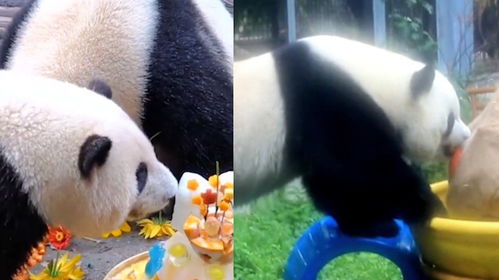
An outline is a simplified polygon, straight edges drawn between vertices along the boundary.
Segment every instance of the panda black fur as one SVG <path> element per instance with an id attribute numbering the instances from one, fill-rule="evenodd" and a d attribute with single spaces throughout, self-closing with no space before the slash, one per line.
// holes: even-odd
<path id="1" fill-rule="evenodd" d="M 436 207 L 440 208 L 441 204 L 432 193 L 423 176 L 405 159 L 431 158 L 462 143 L 469 134 L 469 130 L 459 118 L 459 106 L 456 94 L 446 79 L 430 67 L 398 55 L 363 44 L 336 37 L 320 36 L 305 39 L 268 54 L 235 63 L 235 145 L 236 203 L 241 204 L 283 185 L 294 177 L 301 176 L 303 183 L 318 209 L 336 218 L 341 229 L 347 234 L 365 236 L 391 236 L 398 233 L 393 218 L 401 218 L 411 223 L 424 222 Z"/>
<path id="2" fill-rule="evenodd" d="M 185 171 L 195 172 L 207 176 L 214 172 L 214 162 L 219 160 L 223 171 L 232 169 L 233 160 L 232 69 L 232 50 L 233 28 L 232 18 L 220 0 L 147 0 L 143 1 L 127 0 L 72 0 L 68 1 L 32 0 L 13 22 L 3 44 L 0 56 L 0 65 L 9 69 L 40 75 L 85 86 L 94 78 L 100 78 L 110 85 L 114 94 L 113 100 L 125 110 L 143 129 L 152 140 L 160 160 L 169 166 L 177 178 Z"/>
<path id="3" fill-rule="evenodd" d="M 10 280 L 13 275 L 27 262 L 28 255 L 32 248 L 36 246 L 39 241 L 41 241 L 48 231 L 47 225 L 37 212 L 30 201 L 28 194 L 21 191 L 22 187 L 22 180 L 14 168 L 5 158 L 0 149 L 0 255 L 2 262 L 0 266 L 0 279 L 5 279 Z"/>
<path id="4" fill-rule="evenodd" d="M 26 261 L 31 248 L 45 236 L 48 225 L 64 225 L 76 236 L 99 236 L 118 227 L 127 219 L 139 219 L 166 206 L 175 193 L 178 185 L 172 173 L 158 161 L 149 140 L 124 111 L 111 101 L 88 90 L 60 81 L 0 70 L 0 160 L 0 275 L 0 279 L 10 279 Z M 101 81 L 95 81 L 90 84 L 94 90 L 109 94 L 110 88 Z M 85 110 L 91 105 L 94 111 Z"/>

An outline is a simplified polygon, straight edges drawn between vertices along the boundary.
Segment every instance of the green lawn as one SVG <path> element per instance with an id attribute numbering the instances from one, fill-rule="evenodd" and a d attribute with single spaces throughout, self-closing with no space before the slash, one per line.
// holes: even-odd
<path id="1" fill-rule="evenodd" d="M 323 216 L 315 210 L 298 182 L 294 182 L 287 187 L 260 199 L 251 205 L 251 211 L 236 214 L 235 239 L 235 279 L 246 280 L 258 279 L 267 280 L 282 279 L 285 264 L 288 256 L 296 241 L 307 228 Z M 389 280 L 402 279 L 399 269 L 389 261 L 377 255 L 369 253 L 357 253 L 345 255 L 336 259 L 327 266 L 321 273 L 319 279 L 344 280 Z M 426 164 L 424 168 L 431 182 L 447 178 L 446 166 L 442 164 Z"/>

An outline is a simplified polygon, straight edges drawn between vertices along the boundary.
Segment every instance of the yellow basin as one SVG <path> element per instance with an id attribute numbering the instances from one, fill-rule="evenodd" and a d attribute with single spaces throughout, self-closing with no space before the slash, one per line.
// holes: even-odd
<path id="1" fill-rule="evenodd" d="M 420 228 L 414 228 L 415 237 L 421 251 L 423 259 L 426 264 L 434 265 L 437 270 L 444 271 L 454 275 L 484 279 L 499 279 L 499 221 L 495 222 L 473 221 L 436 217 L 431 220 L 429 226 Z M 448 187 L 448 181 L 443 181 L 432 185 L 432 189 L 440 198 L 445 204 Z"/>

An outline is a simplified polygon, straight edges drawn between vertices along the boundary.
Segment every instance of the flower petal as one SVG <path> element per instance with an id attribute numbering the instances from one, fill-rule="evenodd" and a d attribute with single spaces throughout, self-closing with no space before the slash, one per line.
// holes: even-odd
<path id="1" fill-rule="evenodd" d="M 144 226 L 139 233 L 139 235 L 144 235 L 145 237 L 146 229 Z"/>
<path id="2" fill-rule="evenodd" d="M 153 229 L 151 231 L 151 238 L 156 237 L 161 230 L 161 226 L 157 225 L 155 225 Z"/>
<path id="3" fill-rule="evenodd" d="M 120 230 L 126 233 L 130 232 L 131 230 L 131 229 L 130 225 L 126 222 L 121 226 Z"/>
<path id="4" fill-rule="evenodd" d="M 80 267 L 78 267 L 68 275 L 68 278 L 71 280 L 82 280 L 85 275 L 85 274 Z"/>
<path id="5" fill-rule="evenodd" d="M 149 219 L 144 219 L 137 221 L 137 224 L 142 225 L 149 224 L 153 224 L 153 221 Z"/>
<path id="6" fill-rule="evenodd" d="M 122 234 L 121 230 L 120 229 L 116 229 L 118 230 L 115 230 L 111 232 L 112 236 L 116 237 L 120 237 Z"/>
<path id="7" fill-rule="evenodd" d="M 166 224 L 162 226 L 162 231 L 163 231 L 165 235 L 170 236 L 172 236 L 175 232 L 175 231 L 171 225 L 172 224 Z"/>
<path id="8" fill-rule="evenodd" d="M 81 259 L 81 254 L 78 254 L 67 262 L 63 263 L 63 265 L 61 269 L 62 270 L 67 273 L 71 272 L 80 261 Z M 66 254 L 66 260 L 68 255 L 69 254 Z"/>

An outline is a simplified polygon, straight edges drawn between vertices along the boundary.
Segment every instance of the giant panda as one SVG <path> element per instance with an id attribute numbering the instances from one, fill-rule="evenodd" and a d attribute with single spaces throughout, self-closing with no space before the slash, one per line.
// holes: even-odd
<path id="1" fill-rule="evenodd" d="M 421 172 L 413 163 L 428 159 L 448 157 L 471 133 L 461 119 L 458 98 L 450 82 L 430 65 L 425 65 L 398 54 L 363 43 L 334 36 L 317 36 L 300 40 L 275 51 L 234 63 L 235 135 L 235 159 L 236 205 L 241 205 L 286 183 L 292 179 L 301 176 L 303 183 L 318 209 L 334 217 L 345 234 L 356 236 L 393 236 L 398 232 L 393 218 L 401 218 L 410 223 L 423 223 L 435 211 L 444 211 L 440 202 L 432 194 Z"/>
<path id="2" fill-rule="evenodd" d="M 207 176 L 215 172 L 215 162 L 219 160 L 222 171 L 232 170 L 233 158 L 232 72 L 233 26 L 232 18 L 221 0 L 65 0 L 30 0 L 14 20 L 5 38 L 0 54 L 0 67 L 61 80 L 85 87 L 92 79 L 99 78 L 113 88 L 113 100 L 127 112 L 153 142 L 157 155 L 172 171 L 178 180 L 185 170 Z"/>
<path id="3" fill-rule="evenodd" d="M 0 257 L 0 279 L 9 279 L 26 262 L 28 254 L 33 246 L 43 239 L 47 231 L 47 225 L 63 225 L 77 236 L 96 236 L 118 228 L 126 219 L 133 220 L 141 218 L 166 206 L 170 198 L 174 196 L 178 187 L 177 181 L 169 169 L 157 160 L 152 146 L 148 139 L 123 110 L 110 100 L 89 90 L 61 81 L 4 71 L 0 71 Z M 112 90 L 100 80 L 95 80 L 88 86 L 97 92 L 109 95 Z M 94 109 L 88 111 L 88 105 Z"/>

